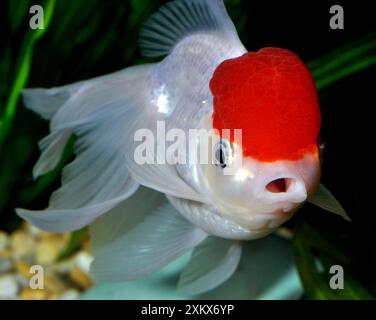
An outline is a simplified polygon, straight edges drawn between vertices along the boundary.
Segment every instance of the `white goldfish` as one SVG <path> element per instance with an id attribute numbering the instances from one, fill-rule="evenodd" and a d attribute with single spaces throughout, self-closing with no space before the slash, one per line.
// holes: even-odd
<path id="1" fill-rule="evenodd" d="M 75 158 L 63 171 L 62 186 L 51 196 L 49 208 L 39 211 L 16 209 L 19 215 L 42 229 L 56 232 L 71 231 L 89 225 L 94 249 L 94 260 L 91 270 L 95 279 L 105 281 L 123 281 L 141 278 L 160 269 L 179 256 L 194 248 L 194 252 L 179 285 L 183 292 L 197 294 L 216 287 L 230 277 L 237 268 L 241 255 L 243 241 L 261 238 L 273 232 L 293 215 L 306 200 L 348 219 L 345 212 L 327 189 L 320 184 L 320 166 L 317 141 L 321 121 L 317 92 L 309 71 L 296 55 L 285 49 L 265 48 L 257 52 L 248 52 L 242 44 L 221 0 L 177 0 L 165 5 L 146 22 L 141 32 L 140 44 L 144 55 L 151 57 L 166 56 L 161 62 L 128 68 L 113 74 L 53 89 L 28 89 L 23 92 L 25 105 L 49 121 L 51 133 L 40 142 L 42 154 L 33 171 L 35 178 L 56 167 L 70 135 L 76 135 Z M 188 134 L 190 129 L 242 129 L 242 147 L 233 140 L 217 135 L 214 150 L 208 149 L 214 163 L 161 164 L 157 162 L 140 165 L 134 159 L 136 145 L 134 137 L 138 129 L 147 128 L 157 135 L 157 124 L 164 121 L 167 130 L 177 128 Z M 227 175 L 222 171 L 240 156 L 242 161 L 234 163 L 233 174 Z M 154 160 L 162 155 L 158 150 Z"/>

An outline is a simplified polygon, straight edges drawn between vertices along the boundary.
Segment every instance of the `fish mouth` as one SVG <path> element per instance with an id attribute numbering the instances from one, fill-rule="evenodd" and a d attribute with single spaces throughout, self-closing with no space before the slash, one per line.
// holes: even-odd
<path id="1" fill-rule="evenodd" d="M 292 178 L 278 178 L 268 183 L 265 188 L 266 188 L 266 190 L 272 193 L 286 193 L 292 185 L 294 183 L 294 179 Z"/>

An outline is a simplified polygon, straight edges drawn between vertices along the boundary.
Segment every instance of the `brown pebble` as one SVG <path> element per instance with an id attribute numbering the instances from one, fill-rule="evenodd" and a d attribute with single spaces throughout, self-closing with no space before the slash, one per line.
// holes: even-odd
<path id="1" fill-rule="evenodd" d="M 67 288 L 63 281 L 57 276 L 51 273 L 45 273 L 44 283 L 45 287 L 45 288 L 54 293 L 59 294 L 60 294 L 66 291 L 68 289 Z"/>
<path id="2" fill-rule="evenodd" d="M 15 264 L 16 269 L 21 276 L 27 279 L 28 279 L 33 275 L 30 273 L 30 269 L 31 265 L 30 264 L 23 261 L 16 261 Z"/>
<path id="3" fill-rule="evenodd" d="M 19 295 L 19 299 L 24 300 L 42 300 L 47 299 L 47 298 L 49 294 L 48 290 L 42 289 L 34 289 L 28 288 L 26 287 L 25 289 L 24 287 Z"/>
<path id="4" fill-rule="evenodd" d="M 9 248 L 5 249 L 0 251 L 0 256 L 1 258 L 8 259 L 12 257 L 12 250 Z"/>
<path id="5" fill-rule="evenodd" d="M 36 249 L 35 260 L 37 264 L 44 265 L 50 265 L 54 262 L 55 262 L 59 255 L 64 245 L 64 244 L 61 240 L 63 239 L 55 238 L 51 238 L 49 239 L 45 239 L 37 243 Z"/>
<path id="6" fill-rule="evenodd" d="M 12 254 L 15 259 L 21 259 L 19 258 L 29 257 L 33 255 L 35 251 L 35 241 L 33 237 L 29 234 L 21 230 L 22 231 L 15 231 L 10 237 L 11 246 Z"/>
<path id="7" fill-rule="evenodd" d="M 91 280 L 86 273 L 83 272 L 79 267 L 75 266 L 70 272 L 69 274 L 69 278 L 81 289 L 85 289 L 91 286 L 92 283 Z"/>
<path id="8" fill-rule="evenodd" d="M 7 233 L 3 231 L 0 230 L 0 251 L 1 251 L 5 250 L 8 246 L 10 241 L 9 242 L 9 237 Z"/>

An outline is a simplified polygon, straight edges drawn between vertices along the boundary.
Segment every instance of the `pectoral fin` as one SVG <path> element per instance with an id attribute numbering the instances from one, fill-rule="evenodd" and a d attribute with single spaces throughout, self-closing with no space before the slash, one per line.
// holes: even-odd
<path id="1" fill-rule="evenodd" d="M 215 288 L 231 277 L 231 276 L 235 271 L 239 263 L 241 255 L 242 247 L 239 241 L 228 240 L 215 237 L 210 237 L 207 239 L 194 249 L 190 262 L 181 275 L 178 285 L 178 290 L 180 294 L 190 296 L 199 294 Z"/>
<path id="2" fill-rule="evenodd" d="M 352 221 L 351 220 L 341 205 L 338 201 L 328 189 L 322 184 L 320 184 L 315 193 L 309 201 L 308 199 L 309 202 L 325 210 L 338 215 L 348 221 Z"/>
<path id="3" fill-rule="evenodd" d="M 189 222 L 179 214 L 176 210 L 167 200 L 161 205 L 150 212 L 147 205 L 150 199 L 144 198 L 142 200 L 145 205 L 139 205 L 139 213 L 134 206 L 132 212 L 127 213 L 137 216 L 146 216 L 142 221 L 130 230 L 126 223 L 122 224 L 123 227 L 117 225 L 116 236 L 113 241 L 103 240 L 103 233 L 107 233 L 111 234 L 115 228 L 110 226 L 116 224 L 120 220 L 115 218 L 120 212 L 110 212 L 97 220 L 91 228 L 91 234 L 93 238 L 94 250 L 94 260 L 91 268 L 91 272 L 94 278 L 98 281 L 110 282 L 115 281 L 127 281 L 137 279 L 145 276 L 160 269 L 178 257 L 191 249 L 197 245 L 207 237 L 206 233 Z M 102 240 L 97 239 L 100 236 Z"/>

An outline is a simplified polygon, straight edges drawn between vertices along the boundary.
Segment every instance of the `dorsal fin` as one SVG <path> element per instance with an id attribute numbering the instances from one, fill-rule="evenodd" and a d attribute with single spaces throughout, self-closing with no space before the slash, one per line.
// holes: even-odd
<path id="1" fill-rule="evenodd" d="M 175 0 L 164 5 L 145 22 L 141 30 L 139 43 L 143 55 L 149 57 L 157 57 L 169 54 L 175 46 L 175 45 L 186 37 L 195 33 L 201 32 L 218 33 L 225 37 L 232 39 L 238 40 L 238 36 L 234 26 L 226 11 L 223 0 Z"/>

